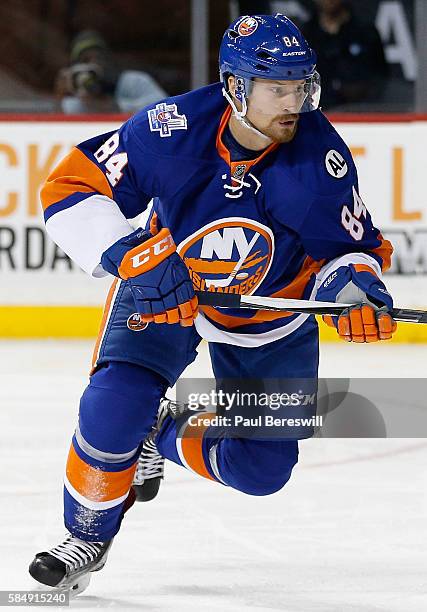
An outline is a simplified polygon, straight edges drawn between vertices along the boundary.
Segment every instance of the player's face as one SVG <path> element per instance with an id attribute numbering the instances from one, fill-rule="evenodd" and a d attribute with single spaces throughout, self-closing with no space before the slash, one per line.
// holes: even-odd
<path id="1" fill-rule="evenodd" d="M 305 91 L 305 81 L 278 81 L 262 79 L 255 79 L 252 90 L 248 99 L 248 105 L 247 118 L 256 128 L 276 142 L 285 143 L 293 139 L 297 129 L 299 114 L 307 95 Z"/>

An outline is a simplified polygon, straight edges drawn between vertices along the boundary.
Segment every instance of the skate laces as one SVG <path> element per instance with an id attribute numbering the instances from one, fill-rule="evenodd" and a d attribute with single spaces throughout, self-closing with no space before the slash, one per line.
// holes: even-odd
<path id="1" fill-rule="evenodd" d="M 147 479 L 159 477 L 163 477 L 164 471 L 164 458 L 160 454 L 154 441 L 154 436 L 156 432 L 151 432 L 144 441 L 141 453 L 138 459 L 137 466 L 134 478 L 134 484 L 142 484 Z"/>
<path id="2" fill-rule="evenodd" d="M 137 485 L 143 484 L 144 481 L 152 478 L 163 477 L 164 473 L 164 465 L 165 461 L 163 456 L 159 454 L 155 441 L 155 437 L 160 430 L 163 424 L 165 419 L 168 415 L 175 419 L 182 411 L 181 405 L 167 398 L 162 398 L 160 402 L 156 422 L 151 431 L 145 439 L 143 443 L 141 452 L 139 456 L 135 473 L 133 483 Z"/>
<path id="3" fill-rule="evenodd" d="M 72 535 L 68 535 L 68 537 L 60 544 L 49 551 L 50 554 L 66 564 L 67 568 L 76 570 L 83 567 L 90 562 L 95 561 L 105 546 L 105 542 L 92 542 L 84 541 Z"/>

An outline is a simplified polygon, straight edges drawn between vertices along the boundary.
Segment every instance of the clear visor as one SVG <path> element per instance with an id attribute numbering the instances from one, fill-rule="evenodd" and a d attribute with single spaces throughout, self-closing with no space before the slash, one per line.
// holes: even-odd
<path id="1" fill-rule="evenodd" d="M 249 108 L 259 113 L 270 116 L 275 116 L 283 114 L 296 114 L 313 111 L 319 107 L 321 90 L 320 79 L 320 75 L 317 72 L 303 80 L 290 81 L 286 80 L 280 81 L 273 81 L 261 79 L 249 80 L 245 82 L 248 104 Z"/>

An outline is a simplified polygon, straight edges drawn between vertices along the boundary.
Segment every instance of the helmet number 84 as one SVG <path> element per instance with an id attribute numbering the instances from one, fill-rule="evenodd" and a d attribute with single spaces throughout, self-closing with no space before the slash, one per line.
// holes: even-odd
<path id="1" fill-rule="evenodd" d="M 115 133 L 94 153 L 94 157 L 100 164 L 105 162 L 106 176 L 110 184 L 115 187 L 123 176 L 122 170 L 128 164 L 128 155 L 124 152 L 113 154 L 117 149 L 119 145 L 119 134 Z"/>
<path id="2" fill-rule="evenodd" d="M 300 47 L 300 44 L 295 36 L 291 36 L 293 37 L 291 38 L 287 36 L 284 36 L 283 39 L 284 42 L 287 47 L 296 46 Z"/>
<path id="3" fill-rule="evenodd" d="M 367 209 L 353 185 L 352 192 L 353 190 L 353 211 L 351 212 L 347 205 L 343 206 L 341 214 L 341 222 L 343 226 L 350 234 L 354 240 L 359 241 L 363 238 L 364 232 L 364 227 L 360 219 L 362 216 L 366 219 Z"/>

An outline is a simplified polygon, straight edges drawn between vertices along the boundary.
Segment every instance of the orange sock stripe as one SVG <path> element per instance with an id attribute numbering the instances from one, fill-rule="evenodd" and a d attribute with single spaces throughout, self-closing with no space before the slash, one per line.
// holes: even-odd
<path id="1" fill-rule="evenodd" d="M 205 463 L 202 451 L 203 436 L 210 425 L 202 424 L 192 425 L 188 424 L 182 433 L 181 448 L 183 457 L 189 468 L 201 476 L 208 479 L 215 481 L 207 469 Z M 208 419 L 210 420 L 217 415 L 209 413 L 203 415 L 203 419 Z"/>
<path id="2" fill-rule="evenodd" d="M 77 454 L 73 445 L 71 445 L 66 468 L 66 475 L 70 483 L 77 492 L 87 499 L 95 502 L 110 501 L 118 498 L 126 494 L 130 489 L 133 479 L 136 467 L 136 463 L 125 470 L 118 472 L 109 472 L 91 466 L 84 462 Z"/>

